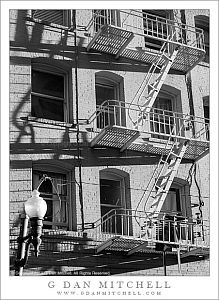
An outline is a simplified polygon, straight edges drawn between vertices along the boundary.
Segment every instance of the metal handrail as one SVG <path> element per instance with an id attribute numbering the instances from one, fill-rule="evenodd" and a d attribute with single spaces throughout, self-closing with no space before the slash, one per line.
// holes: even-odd
<path id="1" fill-rule="evenodd" d="M 178 112 L 159 109 L 160 108 L 142 106 L 137 104 L 129 103 L 117 100 L 105 100 L 91 116 L 88 120 L 88 124 L 93 124 L 93 132 L 98 132 L 109 125 L 116 125 L 122 127 L 126 127 L 132 129 L 136 129 L 135 124 L 140 115 L 142 122 L 139 127 L 138 130 L 142 132 L 146 132 L 152 134 L 167 136 L 180 137 L 184 137 L 186 131 L 190 130 L 190 131 L 194 130 L 196 134 L 192 134 L 189 139 L 196 139 L 196 140 L 200 138 L 209 131 L 209 119 L 195 116 Z M 172 129 L 176 124 L 178 127 L 174 134 L 172 133 Z M 98 120 L 102 124 L 101 128 L 97 128 L 97 124 Z M 184 124 L 184 130 L 180 130 L 182 124 Z M 143 125 L 146 123 L 149 124 L 147 128 Z M 125 124 L 129 122 L 128 126 Z"/>
<path id="2" fill-rule="evenodd" d="M 136 217 L 136 211 L 135 210 L 122 208 L 112 210 L 95 222 L 96 237 L 97 236 L 104 233 L 109 236 L 126 236 L 141 239 L 148 241 L 163 243 L 168 243 L 174 245 L 194 246 L 198 247 L 209 246 L 209 223 L 207 220 L 191 218 L 175 213 L 171 213 L 161 212 L 158 218 L 154 219 L 149 217 L 149 213 L 141 211 L 139 211 Z M 118 222 L 120 219 L 120 228 L 116 228 L 116 217 Z M 139 222 L 135 219 L 138 218 Z"/>
<path id="3" fill-rule="evenodd" d="M 148 28 L 149 23 L 157 28 L 156 35 L 154 30 L 149 30 L 151 34 L 141 32 L 144 28 L 134 26 L 123 21 L 120 26 L 117 25 L 116 27 L 124 28 L 125 26 L 130 28 L 131 31 L 138 35 L 147 36 L 151 37 L 165 41 L 169 41 L 168 38 L 168 33 L 166 36 L 163 34 L 164 26 L 172 31 L 178 31 L 181 35 L 181 40 L 175 41 L 170 41 L 170 42 L 187 46 L 198 48 L 205 51 L 204 37 L 204 33 L 203 29 L 182 23 L 177 23 L 173 20 L 162 18 L 164 17 L 159 17 L 155 15 L 139 11 L 138 14 L 132 13 L 136 11 L 132 10 L 129 12 L 122 10 L 116 10 L 126 16 L 125 18 L 126 22 L 130 16 L 134 16 L 134 17 L 142 19 L 145 24 L 146 28 Z M 107 25 L 115 26 L 108 17 L 96 12 L 92 17 L 88 24 L 85 28 L 89 31 L 94 23 L 97 25 L 97 30 L 101 29 L 103 25 L 109 24 Z M 101 19 L 101 22 L 98 23 L 97 18 Z M 187 37 L 184 41 L 183 35 Z M 193 35 L 189 37 L 191 39 L 187 39 L 189 35 Z M 140 31 L 138 32 L 133 29 L 137 29 Z M 159 28 L 163 28 L 160 32 Z M 157 35 L 161 35 L 160 37 Z"/>

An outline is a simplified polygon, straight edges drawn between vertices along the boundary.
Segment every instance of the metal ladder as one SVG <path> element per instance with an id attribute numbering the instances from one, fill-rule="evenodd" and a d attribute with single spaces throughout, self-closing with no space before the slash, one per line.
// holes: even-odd
<path id="1" fill-rule="evenodd" d="M 167 170 L 164 173 L 160 174 L 160 177 L 156 179 L 154 186 L 156 190 L 156 194 L 153 198 L 153 201 L 150 207 L 149 212 L 149 216 L 157 217 L 162 207 L 170 188 L 174 178 L 178 170 L 180 164 L 189 142 L 188 140 L 185 140 L 176 147 L 176 149 L 171 149 L 171 150 L 167 156 L 166 160 L 163 161 L 164 165 L 168 164 Z M 160 184 L 157 182 L 159 181 L 162 176 L 162 179 Z"/>
<path id="2" fill-rule="evenodd" d="M 140 110 L 140 113 L 137 121 L 133 121 L 135 128 L 138 128 L 139 123 L 144 119 L 143 114 L 149 112 L 154 103 L 159 92 L 173 63 L 176 57 L 180 47 L 176 46 L 169 57 L 168 53 L 168 49 L 169 43 L 175 35 L 175 32 L 169 40 L 168 38 L 168 42 L 164 42 L 160 50 L 150 68 L 148 72 L 136 94 L 131 103 L 131 104 L 138 105 Z M 155 81 L 152 83 L 153 76 L 158 69 L 159 73 Z M 143 96 L 148 86 L 150 90 L 148 96 Z M 142 105 L 140 102 L 143 98 L 145 98 Z M 130 117 L 132 120 L 131 116 Z"/>
<path id="3" fill-rule="evenodd" d="M 173 128 L 168 140 L 165 146 L 165 152 L 169 152 L 164 159 L 164 153 L 161 157 L 151 177 L 146 190 L 150 190 L 145 201 L 143 210 L 146 210 L 146 206 L 150 198 L 153 198 L 152 204 L 150 206 L 149 210 L 147 210 L 147 214 L 149 218 L 157 218 L 160 211 L 168 193 L 174 178 L 178 170 L 179 166 L 187 148 L 189 143 L 188 139 L 182 140 L 184 141 L 179 142 L 179 138 L 176 138 L 176 124 Z M 183 128 L 187 125 L 184 122 L 179 129 L 179 132 L 182 132 Z M 150 195 L 154 192 L 156 192 L 155 196 Z M 172 139 L 174 140 L 172 144 Z"/>

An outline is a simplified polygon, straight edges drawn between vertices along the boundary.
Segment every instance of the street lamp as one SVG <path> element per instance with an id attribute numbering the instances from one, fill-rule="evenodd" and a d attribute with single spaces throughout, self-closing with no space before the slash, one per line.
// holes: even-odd
<path id="1" fill-rule="evenodd" d="M 37 189 L 32 191 L 32 197 L 25 202 L 24 206 L 25 214 L 21 214 L 21 220 L 20 233 L 18 239 L 17 238 L 18 246 L 17 257 L 15 261 L 15 276 L 22 276 L 23 268 L 27 262 L 30 244 L 32 244 L 34 248 L 34 252 L 36 257 L 38 257 L 39 251 L 39 247 L 41 243 L 40 237 L 42 233 L 43 219 L 46 213 L 47 209 L 47 205 L 45 200 L 41 197 L 39 197 L 40 194 L 38 190 L 39 187 L 44 180 L 51 179 L 44 175 L 43 179 Z M 30 218 L 31 229 L 29 234 L 27 234 L 28 222 Z"/>

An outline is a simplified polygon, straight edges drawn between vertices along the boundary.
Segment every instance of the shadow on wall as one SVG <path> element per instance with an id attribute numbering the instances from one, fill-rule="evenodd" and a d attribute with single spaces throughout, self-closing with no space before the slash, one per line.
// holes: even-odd
<path id="1" fill-rule="evenodd" d="M 72 39 L 70 46 L 68 43 L 69 34 L 67 30 L 56 29 L 46 26 L 47 30 L 55 31 L 60 34 L 59 41 L 52 43 L 46 43 L 46 39 L 43 43 L 42 39 L 44 34 L 45 28 L 43 24 L 27 22 L 26 19 L 28 12 L 27 10 L 18 10 L 18 14 L 14 39 L 10 44 L 12 49 L 16 51 L 24 51 L 37 53 L 41 56 L 55 59 L 54 55 L 60 55 L 63 61 L 65 60 L 74 67 L 75 47 L 71 45 L 74 44 L 73 39 L 74 37 L 71 32 Z M 87 52 L 86 47 L 86 37 L 77 36 L 77 44 L 79 48 L 79 67 L 87 69 L 110 70 L 137 72 L 141 72 L 146 73 L 149 69 L 149 64 L 143 63 L 140 61 L 121 57 L 116 60 L 114 55 L 91 51 Z M 180 72 L 175 71 L 173 72 L 181 74 Z M 32 26 L 32 32 L 29 30 Z"/>
<path id="2" fill-rule="evenodd" d="M 88 246 L 92 240 L 85 237 L 80 238 L 72 237 L 68 241 L 64 235 L 59 242 L 55 241 L 48 243 L 47 247 L 51 247 L 47 250 L 45 250 L 45 244 L 48 242 L 44 242 L 43 251 L 42 249 L 38 258 L 37 258 L 31 253 L 27 264 L 24 269 L 24 275 L 29 276 L 33 275 L 44 276 L 54 275 L 65 276 L 76 276 L 85 275 L 89 276 L 110 275 L 125 275 L 126 273 L 130 273 L 130 275 L 139 275 L 164 276 L 163 257 L 162 252 L 152 253 L 138 254 L 128 257 L 121 252 L 115 253 L 104 252 L 96 254 L 93 246 Z M 191 271 L 188 265 L 182 266 L 191 262 L 201 262 L 203 258 L 191 256 L 181 259 L 182 275 L 186 276 L 193 275 L 204 275 L 197 270 L 201 265 L 192 266 Z M 167 276 L 181 275 L 178 271 L 177 258 L 176 254 L 169 253 L 166 257 Z M 11 275 L 13 275 L 13 265 L 11 268 Z M 206 266 L 205 275 L 209 272 Z M 69 243 L 71 243 L 72 250 L 70 248 Z M 13 258 L 11 261 L 11 266 L 13 263 Z M 69 250 L 63 251 L 68 248 L 69 246 Z"/>

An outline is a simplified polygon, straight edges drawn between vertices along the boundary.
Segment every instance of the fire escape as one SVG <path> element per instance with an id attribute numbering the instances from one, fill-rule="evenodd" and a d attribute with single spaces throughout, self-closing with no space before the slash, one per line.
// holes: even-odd
<path id="1" fill-rule="evenodd" d="M 111 147 L 118 148 L 122 152 L 126 150 L 140 151 L 160 155 L 160 159 L 148 185 L 146 194 L 141 203 L 142 210 L 119 209 L 111 211 L 95 223 L 96 238 L 100 243 L 96 251 L 98 253 L 104 250 L 111 251 L 122 251 L 129 255 L 138 252 L 147 252 L 161 244 L 176 249 L 178 256 L 178 262 L 180 267 L 180 257 L 192 254 L 197 255 L 205 255 L 209 253 L 209 230 L 207 221 L 179 216 L 169 213 L 162 212 L 162 207 L 178 169 L 183 158 L 191 161 L 195 161 L 206 155 L 209 150 L 208 132 L 209 128 L 204 118 L 176 112 L 159 109 L 152 107 L 170 69 L 186 73 L 192 69 L 202 60 L 205 55 L 203 33 L 201 29 L 196 28 L 170 20 L 137 11 L 120 11 L 120 22 L 116 21 L 115 12 L 103 10 L 101 11 L 94 11 L 93 16 L 87 27 L 89 40 L 87 51 L 98 51 L 114 55 L 117 58 L 130 58 L 151 65 L 134 98 L 127 102 L 112 100 L 105 101 L 89 119 L 92 134 L 91 147 Z M 157 41 L 160 46 L 156 51 L 142 47 L 132 47 L 139 36 L 143 40 L 147 38 Z"/>

